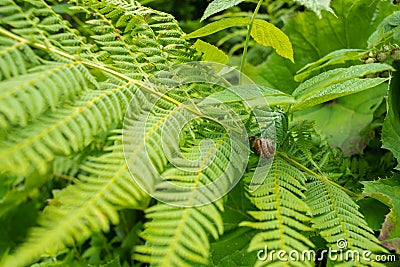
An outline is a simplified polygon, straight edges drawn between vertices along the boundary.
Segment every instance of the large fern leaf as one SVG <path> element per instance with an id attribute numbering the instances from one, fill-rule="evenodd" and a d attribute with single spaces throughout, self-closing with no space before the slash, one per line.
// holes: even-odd
<path id="1" fill-rule="evenodd" d="M 164 68 L 170 64 L 191 60 L 194 54 L 186 42 L 179 39 L 182 33 L 176 21 L 169 15 L 146 8 L 133 1 L 72 1 L 76 4 L 75 12 L 85 13 L 92 18 L 85 29 L 76 29 L 59 15 L 47 1 L 17 1 L 7 0 L 1 2 L 0 25 L 10 30 L 0 29 L 0 33 L 6 41 L 1 47 L 2 61 L 17 63 L 21 60 L 20 50 L 35 53 L 30 63 L 16 68 L 2 68 L 3 85 L 7 85 L 12 96 L 3 99 L 4 103 L 17 103 L 22 108 L 16 115 L 7 104 L 2 111 L 4 124 L 8 125 L 7 136 L 1 143 L 2 172 L 23 175 L 34 169 L 47 174 L 56 155 L 68 155 L 85 149 L 96 137 L 122 125 L 122 119 L 129 102 L 133 105 L 137 116 L 150 109 L 151 94 L 144 96 L 137 87 L 143 84 L 132 79 L 148 79 L 150 73 Z M 65 246 L 87 239 L 93 231 L 108 231 L 110 223 L 118 223 L 117 210 L 121 208 L 145 208 L 149 199 L 133 181 L 128 165 L 140 162 L 141 146 L 123 147 L 121 142 L 117 142 L 111 153 L 90 160 L 80 168 L 85 175 L 81 175 L 78 182 L 57 193 L 44 212 L 39 222 L 40 227 L 33 229 L 27 241 L 4 262 L 8 266 L 22 266 L 46 253 L 52 255 Z M 146 130 L 150 140 L 157 140 L 159 129 L 150 127 Z M 40 70 L 31 68 L 41 61 L 55 67 Z M 34 95 L 38 103 L 34 105 L 26 100 L 29 95 Z M 85 31 L 93 32 L 91 38 L 96 44 L 89 44 Z M 129 151 L 136 155 L 125 162 L 124 153 Z M 55 87 L 41 88 L 48 81 L 48 76 Z M 167 162 L 155 160 L 162 171 Z M 153 142 L 147 147 L 156 148 L 158 142 Z M 139 177 L 146 179 L 146 172 L 140 172 Z M 169 109 L 159 118 L 168 117 Z M 152 156 L 157 156 L 158 151 L 153 149 Z M 156 95 L 157 91 L 143 86 Z M 66 73 L 51 71 L 61 69 Z M 149 165 L 141 165 L 141 171 Z M 27 126 L 23 128 L 13 127 L 19 125 Z M 169 98 L 175 104 L 180 102 Z M 31 82 L 24 82 L 30 77 Z M 44 91 L 40 95 L 39 88 Z"/>
<path id="2" fill-rule="evenodd" d="M 3 162 L 2 166 L 3 170 L 16 173 L 24 173 L 34 166 L 43 173 L 48 170 L 48 163 L 54 159 L 56 155 L 68 155 L 74 152 L 81 150 L 91 142 L 98 133 L 109 129 L 122 119 L 125 109 L 129 103 L 133 95 L 134 87 L 128 83 L 120 86 L 106 83 L 104 83 L 105 90 L 92 90 L 88 91 L 79 99 L 75 101 L 74 105 L 67 106 L 54 112 L 48 113 L 44 113 L 38 120 L 26 127 L 16 129 L 11 133 L 1 142 L 0 157 Z"/>
<path id="3" fill-rule="evenodd" d="M 213 139 L 214 143 L 200 145 L 203 136 L 198 136 L 190 142 L 190 133 L 185 131 L 185 125 L 194 123 L 189 113 L 183 105 L 179 106 L 170 105 L 164 103 L 156 107 L 157 112 L 150 111 L 138 116 L 132 115 L 132 120 L 127 122 L 125 131 L 136 132 L 134 139 L 126 139 L 125 146 L 137 148 L 137 153 L 127 154 L 128 159 L 133 156 L 138 159 L 130 161 L 130 168 L 136 180 L 154 197 L 168 204 L 161 203 L 145 211 L 151 221 L 145 224 L 145 230 L 142 235 L 146 241 L 146 245 L 137 247 L 136 259 L 150 263 L 156 266 L 190 266 L 195 263 L 208 264 L 209 246 L 208 232 L 216 239 L 223 232 L 221 214 L 223 209 L 222 200 L 218 200 L 234 185 L 234 178 L 238 176 L 237 171 L 243 163 L 240 156 L 247 148 L 239 143 L 231 145 L 229 134 L 219 127 L 201 118 L 197 118 L 198 127 L 211 134 L 206 136 Z M 179 143 L 181 139 L 186 141 L 183 146 Z"/>
<path id="4" fill-rule="evenodd" d="M 79 30 L 72 27 L 69 22 L 62 19 L 47 2 L 42 0 L 30 1 L 18 1 L 8 0 L 1 3 L 2 18 L 0 24 L 10 28 L 12 33 L 0 28 L 0 33 L 6 36 L 7 44 L 2 51 L 7 62 L 17 63 L 21 61 L 19 50 L 33 51 L 24 47 L 28 44 L 34 47 L 32 61 L 43 57 L 47 60 L 61 61 L 58 65 L 50 62 L 54 67 L 40 70 L 28 69 L 22 65 L 19 69 L 12 68 L 2 69 L 5 77 L 15 77 L 11 80 L 4 80 L 1 85 L 8 89 L 3 92 L 0 122 L 6 127 L 22 125 L 28 128 L 10 129 L 2 146 L 2 158 L 5 158 L 4 171 L 14 171 L 22 175 L 35 167 L 43 173 L 47 171 L 48 163 L 52 161 L 56 155 L 68 155 L 83 149 L 100 131 L 107 131 L 121 125 L 122 115 L 130 99 L 128 91 L 132 91 L 132 78 L 147 79 L 150 73 L 173 63 L 190 60 L 194 52 L 188 49 L 188 45 L 178 37 L 183 34 L 176 21 L 169 15 L 142 7 L 135 2 L 115 1 L 102 2 L 94 1 L 76 1 L 76 12 L 84 12 L 93 17 L 89 24 L 89 30 L 95 33 L 92 37 L 98 45 L 87 45 L 86 37 Z M 78 98 L 77 94 L 89 88 L 102 90 L 98 92 L 90 90 Z M 98 80 L 104 80 L 104 74 L 111 79 L 98 86 Z M 162 56 L 164 63 L 154 68 L 160 61 L 154 56 Z M 57 105 L 58 110 L 54 112 L 47 112 L 50 107 L 53 111 Z M 96 72 L 89 73 L 88 69 L 94 69 Z M 115 79 L 115 75 L 125 80 Z M 160 25 L 159 21 L 168 22 Z M 114 88 L 116 83 L 119 89 Z M 149 65 L 154 67 L 144 68 Z M 35 101 L 30 101 L 33 96 Z"/>
<path id="5" fill-rule="evenodd" d="M 301 253 L 306 250 L 308 250 L 314 246 L 310 240 L 305 235 L 306 232 L 312 230 L 308 225 L 310 218 L 308 214 L 310 210 L 305 201 L 306 177 L 301 171 L 291 165 L 283 159 L 276 156 L 270 171 L 261 186 L 255 191 L 250 193 L 250 199 L 259 210 L 249 212 L 257 220 L 253 222 L 244 222 L 240 225 L 262 230 L 252 240 L 249 246 L 249 251 L 258 251 L 262 250 L 266 253 L 273 250 L 276 251 L 282 250 L 286 253 L 284 257 L 286 261 L 278 260 L 277 253 L 267 254 L 268 256 L 264 261 L 260 260 L 255 264 L 259 266 L 312 266 L 312 261 L 306 261 L 289 260 L 288 256 L 294 251 Z"/>
<path id="6" fill-rule="evenodd" d="M 50 108 L 54 111 L 56 106 L 65 101 L 73 100 L 84 90 L 88 89 L 88 82 L 83 73 L 87 71 L 82 65 L 73 62 L 71 63 L 42 65 L 34 70 L 30 69 L 31 73 L 17 76 L 13 79 L 7 80 L 0 82 L 0 87 L 4 88 L 0 94 L 0 112 L 1 116 L 0 125 L 5 129 L 11 126 L 26 126 L 28 122 L 37 119 L 41 113 Z"/>
<path id="7" fill-rule="evenodd" d="M 358 210 L 358 205 L 342 190 L 334 186 L 326 180 L 313 177 L 311 182 L 307 184 L 307 189 L 306 193 L 307 197 L 306 201 L 311 209 L 313 217 L 312 222 L 313 228 L 317 229 L 319 235 L 327 241 L 330 248 L 334 250 L 338 251 L 337 257 L 339 260 L 339 253 L 345 254 L 348 251 L 355 252 L 354 258 L 347 259 L 342 254 L 342 266 L 383 266 L 378 262 L 373 261 L 374 253 L 385 253 L 386 251 L 381 245 L 364 219 L 362 214 Z M 371 251 L 370 259 L 363 256 L 365 251 Z"/>

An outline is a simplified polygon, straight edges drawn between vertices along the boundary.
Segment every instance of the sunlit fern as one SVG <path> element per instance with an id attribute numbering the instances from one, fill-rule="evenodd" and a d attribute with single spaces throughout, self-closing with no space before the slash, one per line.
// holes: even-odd
<path id="1" fill-rule="evenodd" d="M 259 210 L 249 212 L 257 221 L 255 222 L 243 222 L 241 226 L 246 226 L 261 230 L 252 240 L 249 246 L 249 251 L 255 251 L 264 250 L 266 245 L 269 251 L 273 250 L 277 251 L 281 250 L 289 254 L 292 250 L 303 251 L 308 250 L 314 247 L 313 243 L 306 237 L 305 232 L 313 230 L 307 225 L 310 220 L 309 213 L 309 208 L 305 202 L 305 197 L 304 193 L 305 189 L 306 177 L 303 173 L 280 157 L 276 157 L 270 171 L 263 184 L 255 191 L 250 194 L 250 199 Z M 261 261 L 257 262 L 257 266 L 272 265 L 281 266 L 285 265 L 290 266 L 311 266 L 312 261 L 305 260 L 300 263 L 292 262 L 294 263 L 278 261 L 276 254 L 268 256 L 265 261 Z"/>

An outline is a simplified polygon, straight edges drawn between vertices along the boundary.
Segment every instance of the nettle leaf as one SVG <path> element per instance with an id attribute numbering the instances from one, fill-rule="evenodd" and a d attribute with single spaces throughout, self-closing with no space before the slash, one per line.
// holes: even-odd
<path id="1" fill-rule="evenodd" d="M 285 58 L 287 58 L 294 62 L 293 55 L 293 50 L 292 45 L 287 35 L 278 28 L 272 24 L 266 21 L 262 20 L 256 19 L 253 24 L 251 32 L 251 36 L 255 39 L 255 41 L 264 46 L 270 46 L 274 48 L 278 54 Z"/>
<path id="2" fill-rule="evenodd" d="M 204 13 L 200 21 L 202 21 L 218 12 L 225 10 L 229 8 L 237 5 L 245 1 L 243 0 L 215 0 L 209 4 Z"/>
<path id="3" fill-rule="evenodd" d="M 294 116 L 294 120 L 308 120 L 315 121 L 317 131 L 328 139 L 329 145 L 336 147 L 340 147 L 346 155 L 351 155 L 360 153 L 365 146 L 369 137 L 362 134 L 362 130 L 372 122 L 373 118 L 373 113 L 382 101 L 387 91 L 387 84 L 382 84 L 377 87 L 372 88 L 356 94 L 336 99 L 330 102 L 325 103 L 303 111 L 296 112 Z"/>
<path id="4" fill-rule="evenodd" d="M 382 227 L 379 239 L 388 249 L 393 250 L 400 254 L 400 175 L 394 173 L 394 176 L 390 178 L 386 179 L 380 179 L 375 181 L 367 182 L 361 182 L 364 186 L 363 195 L 376 199 L 390 207 L 390 213 L 387 215 Z"/>
<path id="5" fill-rule="evenodd" d="M 382 134 L 382 147 L 390 150 L 397 159 L 400 162 L 400 146 L 399 142 L 400 138 L 400 113 L 399 108 L 400 98 L 400 94 L 399 90 L 400 86 L 400 74 L 398 73 L 400 69 L 400 64 L 398 61 L 393 64 L 397 71 L 393 72 L 393 76 L 391 80 L 390 85 L 387 103 L 388 108 L 388 112 L 383 125 Z M 396 167 L 399 169 L 399 166 Z"/>
<path id="6" fill-rule="evenodd" d="M 320 17 L 322 17 L 321 15 L 321 11 L 324 10 L 325 10 L 334 14 L 334 12 L 331 7 L 330 9 L 330 4 L 331 0 L 294 0 L 297 2 L 305 6 L 313 11 Z"/>
<path id="7" fill-rule="evenodd" d="M 217 21 L 209 24 L 193 32 L 182 37 L 183 38 L 188 39 L 201 37 L 206 36 L 225 29 L 236 26 L 245 26 L 249 24 L 250 20 L 249 18 L 228 18 L 226 19 Z"/>
<path id="8" fill-rule="evenodd" d="M 365 50 L 361 49 L 341 49 L 332 52 L 328 54 L 320 59 L 314 62 L 307 64 L 302 68 L 298 71 L 294 78 L 296 82 L 301 82 L 305 80 L 312 75 L 312 74 L 329 66 L 337 65 L 342 64 L 348 61 L 358 61 L 365 52 Z"/>
<path id="9" fill-rule="evenodd" d="M 205 61 L 215 62 L 223 64 L 227 64 L 229 60 L 229 58 L 224 52 L 213 45 L 203 41 L 199 39 L 200 40 L 197 40 L 193 46 L 194 48 L 203 53 L 203 55 L 202 59 Z"/>
<path id="10" fill-rule="evenodd" d="M 371 48 L 387 42 L 392 39 L 396 41 L 400 40 L 400 11 L 399 11 L 397 12 L 396 12 L 392 15 L 385 18 L 380 24 L 376 30 L 370 37 L 368 40 L 368 47 Z"/>
<path id="11" fill-rule="evenodd" d="M 306 81 L 296 88 L 292 95 L 299 101 L 293 106 L 292 110 L 299 110 L 314 106 L 327 101 L 340 97 L 359 92 L 376 86 L 388 80 L 388 78 L 360 78 L 366 75 L 378 73 L 385 71 L 392 70 L 391 66 L 384 64 L 365 64 L 363 65 L 358 65 L 347 68 L 339 68 L 322 73 L 319 75 Z"/>

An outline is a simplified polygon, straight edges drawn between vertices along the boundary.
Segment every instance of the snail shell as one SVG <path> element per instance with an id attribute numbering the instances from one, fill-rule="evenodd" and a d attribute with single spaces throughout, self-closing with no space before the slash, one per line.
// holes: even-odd
<path id="1" fill-rule="evenodd" d="M 263 158 L 268 159 L 272 158 L 275 152 L 275 145 L 273 141 L 269 139 L 263 138 L 255 138 L 253 141 L 252 145 L 258 155 Z"/>

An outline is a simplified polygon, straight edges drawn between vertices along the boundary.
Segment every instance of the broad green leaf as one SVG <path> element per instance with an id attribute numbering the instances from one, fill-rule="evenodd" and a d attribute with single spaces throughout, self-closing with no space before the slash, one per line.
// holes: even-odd
<path id="1" fill-rule="evenodd" d="M 348 61 L 358 61 L 365 52 L 365 50 L 361 49 L 341 49 L 332 52 L 318 60 L 314 62 L 310 63 L 306 65 L 298 71 L 294 78 L 296 82 L 301 82 L 305 80 L 309 77 L 315 72 L 323 69 L 329 66 L 343 64 Z"/>
<path id="2" fill-rule="evenodd" d="M 400 62 L 395 62 L 393 64 L 397 71 L 393 72 L 393 76 L 391 80 L 389 90 L 387 104 L 387 115 L 384 122 L 382 132 L 382 147 L 390 150 L 400 163 L 400 108 L 399 110 L 400 102 L 400 76 L 399 72 L 400 68 Z M 400 165 L 398 165 L 397 168 L 398 170 Z"/>
<path id="3" fill-rule="evenodd" d="M 360 207 L 360 212 L 364 215 L 365 219 L 370 227 L 375 231 L 377 231 L 381 230 L 385 217 L 385 215 L 389 213 L 389 208 L 378 200 L 371 198 L 364 198 L 356 202 Z"/>
<path id="4" fill-rule="evenodd" d="M 203 55 L 202 59 L 205 61 L 215 62 L 223 64 L 227 64 L 229 60 L 229 58 L 223 51 L 219 49 L 215 46 L 203 41 L 199 39 L 193 44 L 194 48 L 203 53 Z"/>
<path id="5" fill-rule="evenodd" d="M 385 18 L 381 23 L 376 30 L 370 37 L 368 40 L 368 47 L 371 48 L 386 43 L 388 43 L 388 41 L 396 41 L 400 40 L 400 11 L 396 12 L 392 15 Z"/>
<path id="6" fill-rule="evenodd" d="M 384 71 L 391 70 L 391 66 L 384 64 L 365 64 L 363 65 L 358 65 L 347 68 L 340 68 L 325 72 L 304 82 L 293 92 L 293 96 L 296 98 L 297 102 L 292 109 L 293 111 L 300 110 L 340 97 L 359 92 L 376 86 L 388 80 L 388 78 L 360 78 L 365 75 L 377 73 Z"/>
<path id="7" fill-rule="evenodd" d="M 293 106 L 293 110 L 303 110 L 307 108 L 315 106 L 319 104 L 327 102 L 334 99 L 352 94 L 363 91 L 368 89 L 373 88 L 383 83 L 389 79 L 387 78 L 374 78 L 362 79 L 356 78 L 354 79 L 348 80 L 340 83 L 332 85 L 322 89 L 321 91 L 314 95 L 300 101 Z"/>
<path id="8" fill-rule="evenodd" d="M 384 64 L 378 64 L 368 64 L 358 65 L 352 66 L 348 68 L 339 68 L 325 72 L 304 82 L 296 88 L 292 95 L 299 99 L 305 99 L 316 94 L 325 88 L 329 86 L 355 78 L 362 77 L 369 74 L 379 73 L 386 70 L 390 70 L 393 68 L 391 66 Z"/>
<path id="9" fill-rule="evenodd" d="M 188 39 L 201 37 L 206 36 L 225 29 L 228 28 L 236 26 L 245 26 L 249 24 L 250 20 L 249 18 L 228 18 L 226 19 L 217 21 L 209 24 L 193 32 L 182 37 L 183 38 Z"/>
<path id="10" fill-rule="evenodd" d="M 330 8 L 330 4 L 331 0 L 293 0 L 305 6 L 313 11 L 320 17 L 321 17 L 321 11 L 324 10 L 325 10 L 329 12 L 334 13 L 332 9 Z"/>
<path id="11" fill-rule="evenodd" d="M 244 2 L 244 0 L 215 0 L 209 4 L 204 13 L 200 21 L 202 21 L 218 12 L 225 10 L 229 8 L 237 5 L 242 2 Z"/>
<path id="12" fill-rule="evenodd" d="M 9 249 L 15 249 L 16 246 L 25 240 L 30 228 L 36 224 L 40 210 L 40 198 L 34 197 L 28 201 L 19 205 L 15 205 L 5 216 L 0 217 L 0 266 L 8 266 L 3 264 L 2 259 L 2 254 Z"/>
<path id="13" fill-rule="evenodd" d="M 293 55 L 293 50 L 292 45 L 287 35 L 278 28 L 272 24 L 266 21 L 262 20 L 256 19 L 253 24 L 251 32 L 251 36 L 255 39 L 255 41 L 264 46 L 270 46 L 274 48 L 278 54 L 285 58 L 287 58 L 294 62 Z"/>
<path id="14" fill-rule="evenodd" d="M 390 178 L 386 179 L 380 179 L 375 181 L 369 182 L 361 182 L 365 187 L 362 195 L 371 197 L 376 199 L 380 201 L 389 207 L 390 207 L 390 213 L 386 217 L 384 222 L 382 228 L 379 238 L 384 245 L 388 248 L 395 251 L 400 254 L 400 174 L 394 174 L 394 176 Z"/>
<path id="15" fill-rule="evenodd" d="M 352 155 L 360 153 L 366 145 L 369 137 L 362 133 L 365 128 L 373 121 L 373 113 L 382 101 L 387 91 L 387 84 L 382 84 L 377 87 L 369 89 L 365 91 L 348 96 L 336 99 L 330 102 L 322 104 L 306 110 L 294 113 L 294 120 L 308 120 L 315 121 L 317 131 L 321 134 L 326 137 L 330 145 L 341 148 L 346 155 Z"/>
<path id="16" fill-rule="evenodd" d="M 381 1 L 361 0 L 357 1 L 347 0 L 337 0 L 332 2 L 332 8 L 337 16 L 329 13 L 325 14 L 321 20 L 317 15 L 311 12 L 301 12 L 289 17 L 284 18 L 284 31 L 288 36 L 293 45 L 294 55 L 294 64 L 288 60 L 277 55 L 273 54 L 269 57 L 267 61 L 256 68 L 245 68 L 245 74 L 254 80 L 259 84 L 278 89 L 286 93 L 290 93 L 299 85 L 294 79 L 295 73 L 309 63 L 316 61 L 333 51 L 341 49 L 365 49 L 367 46 L 367 41 L 371 33 L 373 33 L 382 20 L 387 16 L 392 14 L 395 10 L 399 10 L 400 6 L 395 6 L 388 1 Z"/>

